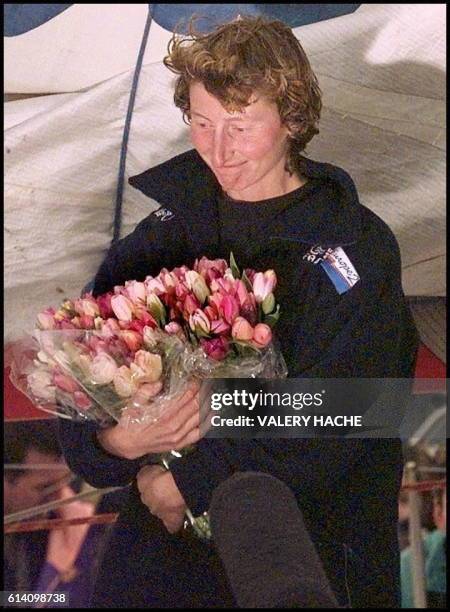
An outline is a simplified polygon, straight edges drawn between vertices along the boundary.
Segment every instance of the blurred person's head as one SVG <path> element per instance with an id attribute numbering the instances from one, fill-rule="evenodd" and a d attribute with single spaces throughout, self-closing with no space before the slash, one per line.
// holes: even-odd
<path id="1" fill-rule="evenodd" d="M 49 502 L 58 496 L 58 485 L 63 483 L 69 473 L 68 467 L 64 460 L 58 441 L 56 425 L 51 420 L 14 422 L 4 423 L 4 463 L 16 466 L 22 465 L 24 469 L 4 469 L 4 511 L 6 515 Z M 30 469 L 39 465 L 47 466 L 46 468 Z"/>
<path id="2" fill-rule="evenodd" d="M 446 488 L 442 489 L 435 489 L 433 496 L 433 520 L 435 525 L 437 529 L 441 531 L 446 532 Z"/>

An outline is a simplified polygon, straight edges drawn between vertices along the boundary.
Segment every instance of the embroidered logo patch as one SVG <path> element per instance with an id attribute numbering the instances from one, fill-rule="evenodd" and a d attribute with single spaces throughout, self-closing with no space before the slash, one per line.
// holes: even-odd
<path id="1" fill-rule="evenodd" d="M 345 252 L 341 247 L 326 249 L 318 245 L 311 248 L 302 258 L 316 265 L 320 264 L 327 274 L 339 294 L 343 294 L 355 285 L 360 279 L 359 275 Z"/>
<path id="2" fill-rule="evenodd" d="M 167 221 L 175 216 L 173 212 L 168 209 L 164 208 L 159 208 L 158 210 L 153 213 L 161 222 Z"/>

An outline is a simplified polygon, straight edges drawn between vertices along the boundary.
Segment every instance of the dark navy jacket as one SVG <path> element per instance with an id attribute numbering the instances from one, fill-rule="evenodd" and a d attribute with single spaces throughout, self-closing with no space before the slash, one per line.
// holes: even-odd
<path id="1" fill-rule="evenodd" d="M 348 377 L 377 378 L 412 377 L 417 343 L 416 331 L 402 291 L 400 255 L 397 241 L 387 225 L 371 211 L 360 204 L 353 181 L 346 172 L 334 166 L 302 159 L 299 171 L 320 187 L 317 195 L 299 205 L 291 204 L 275 216 L 263 242 L 244 244 L 239 265 L 259 269 L 274 268 L 279 280 L 275 295 L 283 310 L 276 330 L 291 377 Z M 266 471 L 286 482 L 295 493 L 313 539 L 318 545 L 336 591 L 346 601 L 350 583 L 352 605 L 398 607 L 397 497 L 402 471 L 401 443 L 395 439 L 370 440 L 306 439 L 215 440 L 202 439 L 194 453 L 171 464 L 175 481 L 194 515 L 208 509 L 213 488 L 236 471 Z M 219 240 L 216 194 L 219 190 L 215 177 L 195 151 L 190 151 L 130 179 L 129 183 L 162 205 L 140 223 L 133 232 L 111 248 L 95 278 L 95 296 L 131 279 L 143 280 L 148 274 L 156 275 L 162 267 L 170 268 L 184 264 L 190 266 L 200 256 L 229 258 Z M 107 455 L 96 442 L 95 426 L 61 421 L 61 437 L 67 460 L 73 470 L 95 486 L 125 485 L 133 480 L 143 460 L 129 461 Z M 306 255 L 315 246 L 342 247 L 361 278 L 350 290 L 340 294 L 322 267 L 311 262 Z M 151 520 L 136 495 L 130 501 L 129 521 L 137 512 Z M 345 581 L 342 557 L 335 558 L 340 549 L 353 553 L 353 570 L 345 556 Z"/>

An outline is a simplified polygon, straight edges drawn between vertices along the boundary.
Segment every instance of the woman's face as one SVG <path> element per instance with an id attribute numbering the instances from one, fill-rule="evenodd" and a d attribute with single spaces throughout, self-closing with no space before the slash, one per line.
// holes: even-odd
<path id="1" fill-rule="evenodd" d="M 190 87 L 191 129 L 191 139 L 195 148 L 214 173 L 223 190 L 235 200 L 257 201 L 286 193 L 286 182 L 290 180 L 285 168 L 288 147 L 288 129 L 282 125 L 276 104 L 261 97 L 253 96 L 249 105 L 240 112 L 228 112 L 217 98 L 207 92 L 203 84 L 195 81 Z"/>

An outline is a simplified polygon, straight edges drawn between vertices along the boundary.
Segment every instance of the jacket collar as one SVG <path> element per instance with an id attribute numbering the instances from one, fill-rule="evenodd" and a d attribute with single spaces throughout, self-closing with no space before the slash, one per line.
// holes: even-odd
<path id="1" fill-rule="evenodd" d="M 345 171 L 331 164 L 321 163 L 302 157 L 299 163 L 299 171 L 309 179 L 318 179 L 325 186 L 323 197 L 312 198 L 300 206 L 289 206 L 276 217 L 270 238 L 315 244 L 326 247 L 350 244 L 357 240 L 361 229 L 361 216 L 362 210 L 353 181 Z M 179 216 L 191 236 L 198 236 L 198 228 L 204 227 L 209 229 L 204 234 L 202 241 L 205 252 L 213 249 L 218 239 L 217 205 L 212 205 L 220 189 L 213 173 L 195 150 L 190 150 L 128 179 L 129 183 Z"/>

